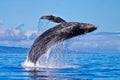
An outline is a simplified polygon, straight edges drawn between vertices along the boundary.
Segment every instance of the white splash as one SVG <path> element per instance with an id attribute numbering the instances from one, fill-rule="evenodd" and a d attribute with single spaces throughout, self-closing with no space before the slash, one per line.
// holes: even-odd
<path id="1" fill-rule="evenodd" d="M 40 68 L 79 68 L 79 66 L 77 66 L 69 64 L 69 61 L 67 60 L 69 60 L 67 55 L 63 55 L 64 53 L 65 52 L 61 51 L 60 46 L 63 47 L 64 43 L 60 44 L 60 45 L 52 47 L 52 52 L 50 47 L 49 50 L 44 54 L 40 57 L 36 63 L 36 64 L 33 63 L 27 60 L 29 59 L 26 59 L 22 64 L 23 68 L 25 68 L 27 70 L 32 70 Z M 59 46 L 59 48 L 57 47 Z"/>
<path id="2" fill-rule="evenodd" d="M 41 68 L 60 68 L 58 69 L 65 68 L 80 68 L 80 66 L 70 65 L 58 65 L 54 63 L 47 63 L 43 64 L 45 63 L 40 63 L 38 62 L 35 64 L 27 60 L 26 60 L 22 63 L 22 67 L 26 69 L 27 70 L 39 70 Z M 58 64 L 60 64 L 59 62 Z M 47 64 L 47 65 L 46 66 L 46 64 Z"/>
<path id="3" fill-rule="evenodd" d="M 46 63 L 47 65 L 47 63 L 51 49 L 48 49 L 48 51 L 40 57 L 40 58 L 36 63 L 35 65 L 33 62 L 32 62 L 28 60 L 28 56 L 27 58 L 22 64 L 22 65 L 24 68 L 27 67 L 44 67 L 46 66 L 41 66 L 40 63 L 40 61 L 45 62 L 44 65 Z M 46 61 L 43 61 L 44 60 Z"/>

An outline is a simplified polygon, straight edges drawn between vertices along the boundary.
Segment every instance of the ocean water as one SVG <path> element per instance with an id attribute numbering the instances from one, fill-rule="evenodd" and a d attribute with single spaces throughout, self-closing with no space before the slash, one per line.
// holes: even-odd
<path id="1" fill-rule="evenodd" d="M 15 52 L 14 50 L 18 50 L 19 49 L 14 49 L 8 48 L 10 49 L 4 48 L 6 49 L 1 48 L 0 50 L 2 51 L 0 54 L 0 80 L 120 80 L 120 33 L 106 33 L 102 34 L 100 33 L 98 34 L 87 35 L 83 37 L 82 36 L 74 38 L 73 38 L 62 43 L 54 48 L 52 48 L 52 50 L 49 55 L 45 55 L 41 56 L 38 62 L 39 62 L 39 66 L 35 67 L 32 67 L 31 64 L 26 65 L 24 61 L 26 60 L 27 53 L 10 53 L 9 52 Z M 7 52 L 8 52 L 8 53 L 4 53 L 4 51 Z"/>
<path id="2" fill-rule="evenodd" d="M 62 52 L 61 54 L 57 53 L 51 54 L 46 64 L 45 65 L 41 63 L 41 64 L 45 66 L 38 68 L 35 69 L 22 67 L 22 64 L 26 58 L 27 53 L 0 53 L 0 80 L 120 80 L 120 53 L 99 53 L 91 53 L 93 52 L 86 53 L 70 51 L 68 52 Z"/>

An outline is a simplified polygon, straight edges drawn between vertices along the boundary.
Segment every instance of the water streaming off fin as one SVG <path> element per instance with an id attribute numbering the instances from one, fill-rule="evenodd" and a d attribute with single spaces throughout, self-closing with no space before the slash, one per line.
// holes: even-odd
<path id="1" fill-rule="evenodd" d="M 56 24 L 47 20 L 41 19 L 39 19 L 37 27 L 38 27 L 38 32 L 43 32 L 48 29 L 55 25 Z"/>

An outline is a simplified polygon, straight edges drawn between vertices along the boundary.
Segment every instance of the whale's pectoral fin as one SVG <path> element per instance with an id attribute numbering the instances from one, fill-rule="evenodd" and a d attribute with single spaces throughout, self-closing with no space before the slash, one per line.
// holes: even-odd
<path id="1" fill-rule="evenodd" d="M 58 17 L 51 15 L 45 15 L 41 17 L 41 19 L 45 19 L 58 23 L 62 23 L 66 22 L 66 21 L 59 17 Z"/>

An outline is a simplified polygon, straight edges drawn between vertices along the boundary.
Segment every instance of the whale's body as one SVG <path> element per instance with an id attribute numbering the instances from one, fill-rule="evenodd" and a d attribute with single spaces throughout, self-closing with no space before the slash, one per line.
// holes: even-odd
<path id="1" fill-rule="evenodd" d="M 96 28 L 94 25 L 85 23 L 73 22 L 65 22 L 63 19 L 63 21 L 59 23 L 62 23 L 54 27 L 49 29 L 43 33 L 36 39 L 31 47 L 31 48 L 28 55 L 28 61 L 35 63 L 36 63 L 39 58 L 42 54 L 45 54 L 48 50 L 50 48 L 57 43 L 65 40 L 76 36 L 79 35 L 86 33 L 91 32 L 97 29 Z"/>

